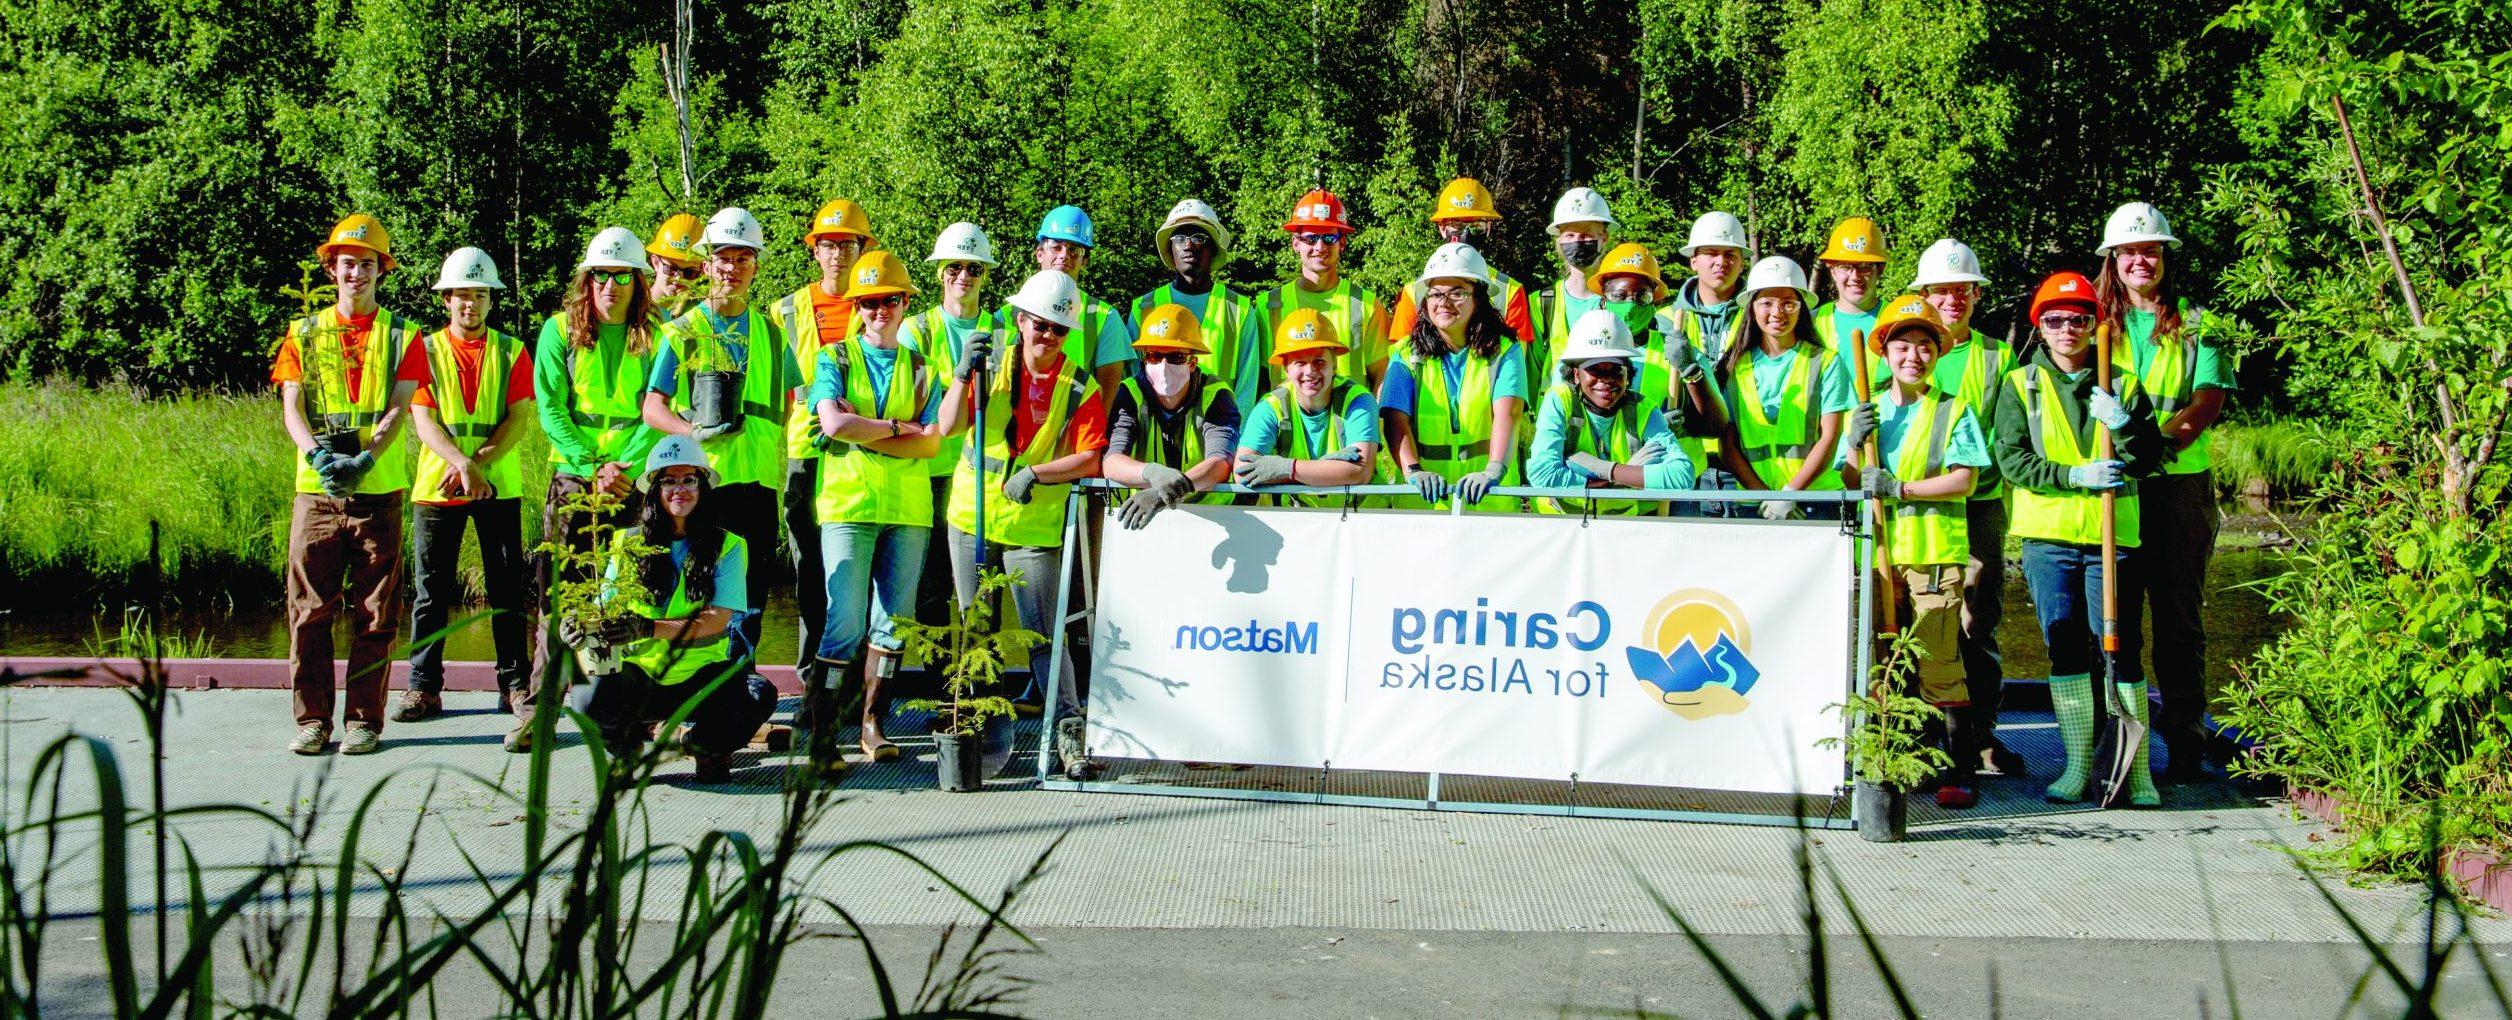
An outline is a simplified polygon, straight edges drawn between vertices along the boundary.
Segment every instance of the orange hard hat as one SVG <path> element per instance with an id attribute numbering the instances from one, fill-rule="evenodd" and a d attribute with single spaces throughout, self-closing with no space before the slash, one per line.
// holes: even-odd
<path id="1" fill-rule="evenodd" d="M 2031 305 L 2030 318 L 2037 321 L 2047 308 L 2063 305 L 2080 305 L 2085 312 L 2097 312 L 2094 284 L 2080 273 L 2068 270 L 2050 275 L 2037 289 Z"/>
<path id="2" fill-rule="evenodd" d="M 1931 347 L 1941 353 L 1948 333 L 1923 297 L 1916 294 L 1904 294 L 1886 303 L 1868 340 L 1869 353 L 1882 357 L 1887 342 L 1897 331 L 1918 330 L 1927 334 Z"/>
<path id="3" fill-rule="evenodd" d="M 1284 225 L 1285 231 L 1314 230 L 1329 230 L 1348 233 L 1353 229 L 1347 219 L 1344 204 L 1335 194 L 1319 188 L 1303 195 L 1295 205 L 1290 218 Z"/>

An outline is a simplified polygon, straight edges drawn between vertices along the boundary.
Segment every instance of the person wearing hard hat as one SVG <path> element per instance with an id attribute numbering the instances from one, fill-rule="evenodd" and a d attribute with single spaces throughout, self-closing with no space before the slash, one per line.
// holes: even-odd
<path id="1" fill-rule="evenodd" d="M 333 306 L 286 326 L 270 375 L 279 390 L 284 430 L 299 453 L 288 539 L 287 605 L 290 630 L 290 670 L 297 730 L 289 746 L 296 754 L 320 754 L 329 744 L 334 710 L 333 619 L 345 609 L 353 629 L 344 702 L 337 711 L 346 724 L 340 751 L 358 755 L 377 751 L 386 713 L 386 681 L 399 618 L 403 547 L 403 501 L 411 480 L 407 444 L 400 441 L 411 398 L 430 378 L 415 324 L 379 306 L 376 287 L 395 264 L 385 228 L 371 216 L 356 213 L 338 222 L 316 252 L 337 293 Z"/>
<path id="2" fill-rule="evenodd" d="M 675 315 L 688 298 L 691 285 L 702 276 L 704 261 L 697 248 L 704 225 L 695 215 L 681 212 L 670 215 L 657 226 L 652 238 L 645 246 L 651 276 L 650 295 L 654 307 L 672 310 Z"/>
<path id="3" fill-rule="evenodd" d="M 1660 265 L 1648 247 L 1627 241 L 1610 251 L 1591 276 L 1604 299 L 1602 309 L 1616 314 L 1642 353 L 1635 378 L 1627 384 L 1648 408 L 1660 411 L 1676 435 L 1675 442 L 1694 469 L 1694 481 L 1704 466 L 1705 447 L 1702 439 L 1684 434 L 1680 427 L 1688 405 L 1719 409 L 1707 377 L 1707 366 L 1695 358 L 1692 346 L 1685 341 L 1674 308 L 1659 306 L 1666 292 Z M 1684 501 L 1671 505 L 1677 516 L 1694 516 L 1699 505 Z"/>
<path id="4" fill-rule="evenodd" d="M 1285 381 L 1256 404 L 1238 438 L 1233 475 L 1240 484 L 1253 487 L 1269 485 L 1347 486 L 1371 483 L 1381 443 L 1377 402 L 1364 386 L 1337 376 L 1335 364 L 1346 350 L 1331 321 L 1313 309 L 1299 309 L 1285 316 L 1276 334 L 1271 359 Z M 1341 497 L 1299 494 L 1280 498 L 1314 506 L 1329 506 Z"/>
<path id="5" fill-rule="evenodd" d="M 446 257 L 434 287 L 448 312 L 448 326 L 422 339 L 431 379 L 412 396 L 412 431 L 419 442 L 412 487 L 412 542 L 415 548 L 408 686 L 393 707 L 394 722 L 419 722 L 442 712 L 443 634 L 463 590 L 458 571 L 465 524 L 477 530 L 483 587 L 491 615 L 500 706 L 514 690 L 528 688 L 532 651 L 526 631 L 525 561 L 522 534 L 520 458 L 514 452 L 535 422 L 532 360 L 520 340 L 487 327 L 492 291 L 505 289 L 492 257 L 482 249 L 466 246 Z"/>
<path id="6" fill-rule="evenodd" d="M 1464 243 L 1487 252 L 1493 244 L 1492 232 L 1501 218 L 1490 191 L 1475 178 L 1461 177 L 1450 181 L 1442 190 L 1429 217 L 1441 243 Z M 1493 292 L 1506 319 L 1522 343 L 1533 345 L 1537 340 L 1527 288 L 1495 267 Z M 1418 285 L 1410 284 L 1399 290 L 1388 323 L 1388 336 L 1395 337 L 1409 335 L 1417 323 L 1420 297 Z"/>
<path id="7" fill-rule="evenodd" d="M 2141 579 L 2139 479 L 2159 471 L 2170 454 L 2147 394 L 2127 365 L 2114 364 L 2109 380 L 2096 378 L 2095 326 L 2098 311 L 2092 282 L 2070 271 L 2045 279 L 2030 307 L 2042 344 L 2030 361 L 2004 377 L 1995 394 L 1994 457 L 2013 491 L 2012 533 L 2021 538 L 2023 568 L 2050 659 L 2049 689 L 2066 758 L 2065 770 L 2045 791 L 2049 801 L 2065 803 L 2085 798 L 2096 736 L 2094 672 L 2107 664 L 2120 703 L 2141 723 L 2147 715 L 2148 694 L 2139 663 L 2140 630 L 2137 612 Z M 2148 808 L 2161 802 L 2147 769 L 2148 747 L 2135 747 L 2127 779 L 2131 805 Z M 2102 652 L 2104 570 L 2117 570 L 2117 655 L 2105 662 Z M 2115 493 L 2116 562 L 2103 563 L 2101 494 Z M 2096 459 L 2097 427 L 2110 431 L 2115 451 L 2111 459 Z"/>
<path id="8" fill-rule="evenodd" d="M 1513 512 L 1519 508 L 1516 497 L 1484 498 L 1494 486 L 1520 484 L 1516 426 L 1527 405 L 1525 353 L 1488 299 L 1489 272 L 1482 255 L 1469 245 L 1451 243 L 1433 251 L 1417 281 L 1424 286 L 1423 316 L 1413 332 L 1399 344 L 1378 393 L 1383 431 L 1406 482 L 1416 487 L 1419 498 L 1399 498 L 1398 506 L 1425 507 L 1441 500 L 1452 490 L 1484 512 Z"/>
<path id="9" fill-rule="evenodd" d="M 820 272 L 820 278 L 777 301 L 770 312 L 792 347 L 801 390 L 812 389 L 821 351 L 842 343 L 853 328 L 854 301 L 848 297 L 852 269 L 874 243 L 866 213 L 852 201 L 841 198 L 826 203 L 815 216 L 803 240 Z M 819 432 L 819 421 L 807 400 L 794 402 L 786 420 L 785 477 L 780 491 L 785 535 L 797 584 L 798 671 L 809 672 L 829 608 L 820 585 L 811 582 L 826 575 L 821 552 L 821 529 L 816 513 L 820 456 L 813 439 Z"/>
<path id="10" fill-rule="evenodd" d="M 1596 290 L 1593 277 L 1611 243 L 1611 230 L 1616 224 L 1604 197 L 1590 187 L 1569 188 L 1555 203 L 1549 227 L 1564 274 L 1554 285 L 1530 297 L 1530 310 L 1535 340 L 1529 352 L 1530 383 L 1549 383 L 1558 350 L 1566 343 L 1571 325 L 1587 311 L 1601 306 L 1604 296 Z"/>
<path id="11" fill-rule="evenodd" d="M 1170 280 L 1134 300 L 1129 313 L 1137 352 L 1141 351 L 1146 321 L 1153 310 L 1172 303 L 1184 309 L 1197 320 L 1197 334 L 1204 345 L 1196 360 L 1198 373 L 1221 381 L 1232 395 L 1241 418 L 1268 385 L 1263 327 L 1252 300 L 1216 280 L 1215 268 L 1228 253 L 1232 237 L 1210 205 L 1192 198 L 1179 201 L 1153 236 L 1154 248 L 1173 275 Z"/>
<path id="12" fill-rule="evenodd" d="M 1111 399 L 1104 473 L 1109 480 L 1141 490 L 1119 507 L 1119 522 L 1130 530 L 1144 528 L 1157 513 L 1227 480 L 1242 418 L 1229 383 L 1197 367 L 1198 359 L 1210 352 L 1199 319 L 1183 305 L 1165 303 L 1142 313 L 1135 347 L 1140 361 Z M 1229 503 L 1228 494 L 1205 496 L 1205 502 Z"/>
<path id="13" fill-rule="evenodd" d="M 933 493 L 925 463 L 939 448 L 936 424 L 943 392 L 930 361 L 901 339 L 909 299 L 916 293 L 904 265 L 889 251 L 874 251 L 854 264 L 846 294 L 859 329 L 854 338 L 821 348 L 807 404 L 815 410 L 814 447 L 821 461 L 811 474 L 824 582 L 824 626 L 814 629 L 813 661 L 801 671 L 805 694 L 797 728 L 809 731 L 809 760 L 824 773 L 843 769 L 834 734 L 846 710 L 857 711 L 861 727 L 858 745 L 872 762 L 895 759 L 899 750 L 883 735 L 884 694 L 899 668 L 901 643 L 891 621 L 911 615 L 932 533 Z M 860 697 L 843 693 L 858 682 L 860 662 Z"/>
<path id="14" fill-rule="evenodd" d="M 1842 417 L 1855 403 L 1850 377 L 1853 366 L 1824 347 L 1811 325 L 1811 296 L 1802 268 L 1785 256 L 1771 256 L 1756 262 L 1737 299 L 1746 316 L 1716 363 L 1722 405 L 1732 411 L 1735 444 L 1722 444 L 1722 454 L 1740 489 L 1796 491 L 1838 490 L 1842 483 L 1831 462 L 1842 430 Z M 1761 502 L 1758 514 L 1767 521 L 1794 517 L 1800 508 L 1793 500 L 1773 499 Z M 1838 518 L 1839 504 L 1824 504 L 1806 511 L 1809 517 Z"/>
<path id="15" fill-rule="evenodd" d="M 729 206 L 710 217 L 702 237 L 709 286 L 704 301 L 665 324 L 643 402 L 645 423 L 666 434 L 687 435 L 701 442 L 719 478 L 710 513 L 754 549 L 773 550 L 779 530 L 778 486 L 786 471 L 787 413 L 801 376 L 792 351 L 774 317 L 748 301 L 764 242 L 764 229 L 747 210 Z M 737 624 L 747 652 L 757 652 L 771 571 L 747 573 L 749 609 Z M 698 408 L 701 383 L 735 384 L 739 386 L 722 407 Z M 692 415 L 707 419 L 704 425 L 690 421 Z"/>
<path id="16" fill-rule="evenodd" d="M 1636 344 L 1622 315 L 1607 307 L 1589 310 L 1575 322 L 1559 357 L 1558 381 L 1548 388 L 1539 408 L 1534 442 L 1525 467 L 1531 485 L 1547 488 L 1610 488 L 1683 489 L 1692 486 L 1696 471 L 1667 426 L 1660 401 L 1645 398 L 1632 384 L 1647 354 Z M 1545 496 L 1535 501 L 1539 513 L 1611 516 L 1654 515 L 1658 504 L 1627 500 L 1563 500 Z"/>
<path id="17" fill-rule="evenodd" d="M 986 375 L 985 435 L 972 437 L 954 472 L 947 513 L 955 585 L 962 606 L 974 601 L 977 591 L 978 464 L 985 466 L 984 535 L 989 563 L 1022 575 L 1013 593 L 1021 626 L 1048 635 L 1061 624 L 1053 620 L 1068 497 L 1074 480 L 1098 475 L 1106 442 L 1107 402 L 1092 375 L 1064 347 L 1070 332 L 1082 326 L 1083 297 L 1070 275 L 1047 268 L 1030 276 L 1008 302 L 1017 337 L 1004 353 L 1004 363 Z M 937 421 L 940 436 L 966 433 L 974 423 L 981 397 L 972 381 L 993 359 L 992 338 L 980 332 L 969 337 Z M 1057 664 L 1058 746 L 1068 763 L 1081 758 L 1080 708 L 1069 658 Z M 1049 645 L 1042 641 L 1031 653 L 1028 667 L 1033 685 L 1048 669 Z"/>
<path id="18" fill-rule="evenodd" d="M 545 320 L 533 349 L 533 385 L 538 422 L 551 447 L 552 469 L 542 513 L 542 543 L 584 550 L 594 521 L 567 505 L 582 494 L 598 490 L 624 499 L 630 496 L 638 470 L 663 434 L 645 424 L 639 407 L 655 356 L 661 317 L 643 274 L 655 257 L 631 229 L 613 226 L 592 237 L 569 283 L 561 312 Z M 507 705 L 517 718 L 503 745 L 509 752 L 528 752 L 533 715 L 544 692 L 563 692 L 578 678 L 576 661 L 559 640 L 545 611 L 539 637 L 540 669 L 531 687 L 514 691 Z M 537 588 L 545 594 L 559 580 L 551 556 L 534 555 Z M 624 506 L 600 524 L 628 525 L 630 510 Z"/>
<path id="19" fill-rule="evenodd" d="M 1862 354 L 1881 357 L 1892 375 L 1884 388 L 1849 412 L 1836 461 L 1845 485 L 1874 492 L 1885 514 L 1885 558 L 1894 573 L 1889 593 L 1896 601 L 1902 633 L 1915 635 L 1922 649 L 1906 675 L 1917 682 L 1918 695 L 1943 713 L 1940 740 L 1952 764 L 1939 778 L 1935 797 L 1940 807 L 1967 808 L 1977 803 L 1976 780 L 1981 735 L 1971 728 L 1970 698 L 1960 646 L 1964 574 L 1969 554 L 1964 506 L 1979 478 L 1989 471 L 1993 454 L 1971 410 L 1936 385 L 1933 374 L 1946 330 L 1921 298 L 1906 294 L 1882 309 Z M 1872 436 L 1877 459 L 1872 469 L 1861 467 L 1861 453 Z"/>
<path id="20" fill-rule="evenodd" d="M 1078 310 L 1075 327 L 1064 335 L 1064 354 L 1093 375 L 1102 393 L 1112 391 L 1125 374 L 1125 363 L 1133 358 L 1130 330 L 1119 309 L 1077 290 Z M 1041 218 L 1032 254 L 1039 270 L 1057 270 L 1078 282 L 1095 246 L 1095 226 L 1087 214 L 1076 205 L 1057 206 Z M 1016 320 L 1016 309 L 1008 304 L 996 313 L 999 321 L 1008 325 Z"/>
<path id="21" fill-rule="evenodd" d="M 1730 213 L 1714 210 L 1699 217 L 1691 226 L 1681 251 L 1694 275 L 1677 288 L 1671 302 L 1674 334 L 1682 337 L 1696 365 L 1719 365 L 1750 331 L 1738 295 L 1751 249 L 1742 223 Z M 1686 401 L 1683 431 L 1689 441 L 1686 448 L 1700 464 L 1701 489 L 1739 489 L 1739 479 L 1727 469 L 1723 437 L 1733 434 L 1729 405 L 1723 404 L 1719 381 L 1714 381 L 1700 392 L 1705 399 Z M 1739 504 L 1707 503 L 1690 508 L 1677 506 L 1678 513 L 1693 510 L 1708 516 L 1729 516 L 1740 512 Z"/>
<path id="22" fill-rule="evenodd" d="M 1875 222 L 1866 217 L 1847 217 L 1834 226 L 1818 259 L 1819 269 L 1834 298 L 1814 309 L 1814 330 L 1830 350 L 1855 353 L 1854 335 L 1871 334 L 1876 328 L 1881 295 L 1879 288 L 1881 272 L 1889 257 Z"/>
<path id="23" fill-rule="evenodd" d="M 1965 507 L 1967 537 L 1971 547 L 1964 574 L 1961 644 L 1969 699 L 1964 721 L 1978 739 L 1979 773 L 2022 777 L 2026 763 L 1996 736 L 1996 723 L 2002 704 L 2004 666 L 1997 631 L 2002 622 L 2006 567 L 2004 548 L 2009 518 L 2006 484 L 1993 466 L 1982 472 Z M 1995 400 L 2001 380 L 2017 366 L 2013 351 L 2001 338 L 1971 328 L 1970 317 L 1987 282 L 1975 251 L 1958 240 L 1943 237 L 1924 250 L 1908 290 L 1917 292 L 1945 329 L 1947 349 L 1935 362 L 1934 380 L 1938 388 L 1955 398 L 1978 419 L 1987 442 L 1996 446 Z"/>
<path id="24" fill-rule="evenodd" d="M 2207 738 L 2201 722 L 2205 711 L 2203 596 L 2220 517 L 2213 498 L 2208 436 L 2236 385 L 2218 349 L 2207 340 L 2208 316 L 2189 302 L 2166 272 L 2166 250 L 2180 245 L 2163 213 L 2146 202 L 2121 205 L 2108 220 L 2098 253 L 2105 261 L 2094 286 L 2100 316 L 2126 344 L 2116 347 L 2152 399 L 2171 453 L 2161 473 L 2142 482 L 2139 493 L 2142 535 L 2141 570 L 2153 617 L 2152 672 L 2162 700 L 2155 729 L 2167 741 L 2167 778 L 2180 782 L 2203 779 Z"/>
<path id="25" fill-rule="evenodd" d="M 1313 190 L 1300 197 L 1282 228 L 1289 234 L 1299 267 L 1296 278 L 1262 295 L 1266 335 L 1279 336 L 1280 326 L 1294 310 L 1311 309 L 1331 323 L 1336 334 L 1348 347 L 1337 363 L 1338 376 L 1375 389 L 1386 370 L 1388 336 L 1384 309 L 1375 293 L 1343 277 L 1340 262 L 1354 234 L 1342 201 L 1329 191 Z"/>
<path id="26" fill-rule="evenodd" d="M 613 536 L 615 546 L 635 537 L 666 554 L 644 558 L 628 597 L 598 629 L 587 632 L 572 618 L 557 623 L 560 640 L 570 649 L 619 648 L 621 664 L 616 671 L 594 676 L 571 692 L 569 706 L 593 722 L 616 768 L 632 770 L 640 763 L 647 727 L 687 710 L 680 742 L 689 752 L 694 782 L 719 785 L 731 781 L 732 758 L 774 712 L 778 695 L 773 685 L 752 671 L 748 651 L 734 644 L 735 622 L 747 613 L 748 542 L 720 525 L 721 516 L 698 511 L 714 495 L 716 476 L 698 442 L 676 434 L 654 445 L 635 484 L 638 495 L 629 526 Z"/>
<path id="27" fill-rule="evenodd" d="M 903 329 L 906 344 L 921 353 L 938 379 L 953 378 L 963 344 L 973 333 L 997 334 L 1009 328 L 983 300 L 984 286 L 998 263 L 991 237 L 974 223 L 962 221 L 949 224 L 937 237 L 925 262 L 935 267 L 940 299 L 935 305 L 909 318 Z M 949 546 L 946 541 L 929 541 L 917 602 L 916 619 L 931 624 L 948 623 L 954 598 Z M 931 535 L 943 536 L 950 480 L 964 449 L 964 437 L 942 439 L 935 455 L 926 460 L 933 500 Z"/>

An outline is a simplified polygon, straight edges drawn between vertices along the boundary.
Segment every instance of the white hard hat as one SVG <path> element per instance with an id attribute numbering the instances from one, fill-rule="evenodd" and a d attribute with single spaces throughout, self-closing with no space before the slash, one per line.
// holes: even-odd
<path id="1" fill-rule="evenodd" d="M 1618 225 L 1611 213 L 1604 197 L 1592 188 L 1576 187 L 1565 192 L 1555 203 L 1551 222 L 1548 226 L 1548 234 L 1557 235 L 1565 224 L 1580 222 L 1599 222 L 1609 225 Z"/>
<path id="2" fill-rule="evenodd" d="M 698 441 L 686 435 L 668 435 L 651 450 L 637 481 L 638 491 L 649 491 L 656 476 L 666 469 L 675 466 L 697 467 L 710 486 L 718 484 L 719 478 Z"/>
<path id="3" fill-rule="evenodd" d="M 2137 243 L 2160 242 L 2176 249 L 2180 244 L 2163 213 L 2155 206 L 2142 202 L 2131 202 L 2117 208 L 2107 220 L 2098 254 L 2107 257 L 2118 246 Z"/>
<path id="4" fill-rule="evenodd" d="M 1761 259 L 1753 265 L 1739 294 L 1740 300 L 1748 304 L 1757 292 L 1769 289 L 1791 289 L 1797 291 L 1802 302 L 1811 308 L 1813 301 L 1806 274 L 1802 267 L 1787 257 L 1774 255 Z"/>
<path id="5" fill-rule="evenodd" d="M 1491 270 L 1485 257 L 1473 246 L 1462 242 L 1451 242 L 1442 245 L 1429 256 L 1416 283 L 1424 283 L 1433 279 L 1447 278 L 1468 279 L 1484 285 L 1487 290 L 1494 287 Z"/>
<path id="6" fill-rule="evenodd" d="M 1074 279 L 1063 271 L 1048 269 L 1031 274 L 1008 301 L 1015 308 L 1069 329 L 1078 328 L 1081 309 L 1080 291 Z"/>
<path id="7" fill-rule="evenodd" d="M 625 227 L 614 226 L 603 229 L 592 238 L 577 269 L 625 269 L 647 272 L 650 268 L 644 245 L 634 231 Z"/>
<path id="8" fill-rule="evenodd" d="M 493 259 L 485 250 L 475 247 L 462 247 L 449 254 L 440 269 L 440 276 L 431 289 L 438 291 L 470 288 L 505 289 Z"/>
<path id="9" fill-rule="evenodd" d="M 728 207 L 718 211 L 706 222 L 700 245 L 711 250 L 716 247 L 745 247 L 757 250 L 764 250 L 764 232 L 758 220 L 746 210 L 738 207 Z"/>
<path id="10" fill-rule="evenodd" d="M 1687 242 L 1679 252 L 1688 259 L 1701 247 L 1729 247 L 1744 253 L 1750 249 L 1742 223 L 1736 216 L 1723 211 L 1713 211 L 1700 216 L 1691 226 Z"/>
<path id="11" fill-rule="evenodd" d="M 1617 313 L 1598 307 L 1583 313 L 1573 324 L 1566 344 L 1557 356 L 1557 362 L 1574 364 L 1597 359 L 1631 359 L 1641 356 L 1628 326 Z"/>
<path id="12" fill-rule="evenodd" d="M 932 252 L 925 261 L 930 262 L 951 262 L 960 261 L 975 262 L 990 266 L 998 265 L 989 236 L 973 222 L 959 221 L 948 225 L 936 239 Z"/>
<path id="13" fill-rule="evenodd" d="M 1962 283 L 1986 284 L 1988 280 L 1982 273 L 1977 255 L 1969 246 L 1950 238 L 1943 238 L 1931 244 L 1921 255 L 1917 274 L 1906 289 L 1919 290 L 1931 285 Z"/>
<path id="14" fill-rule="evenodd" d="M 1201 225 L 1209 231 L 1216 245 L 1216 257 L 1227 252 L 1231 244 L 1231 234 L 1221 223 L 1217 210 L 1199 199 L 1183 199 L 1173 207 L 1154 236 L 1154 246 L 1164 265 L 1172 266 L 1169 250 L 1169 240 L 1180 228 L 1192 224 Z"/>

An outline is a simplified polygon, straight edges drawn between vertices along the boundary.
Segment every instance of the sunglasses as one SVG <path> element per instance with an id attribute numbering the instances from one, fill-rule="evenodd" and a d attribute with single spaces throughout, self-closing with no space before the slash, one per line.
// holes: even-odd
<path id="1" fill-rule="evenodd" d="M 1316 233 L 1302 232 L 1293 234 L 1293 244 L 1310 247 L 1330 246 L 1338 244 L 1343 240 L 1345 235 L 1335 232 Z"/>
<path id="2" fill-rule="evenodd" d="M 941 271 L 944 277 L 958 276 L 974 279 L 983 279 L 987 274 L 987 267 L 979 263 L 959 262 L 952 262 L 943 264 Z"/>
<path id="3" fill-rule="evenodd" d="M 2042 315 L 2038 321 L 2043 328 L 2054 330 L 2080 330 L 2090 327 L 2095 321 L 2094 316 L 2078 313 L 2054 313 Z"/>
<path id="4" fill-rule="evenodd" d="M 1213 238 L 1205 232 L 1182 230 L 1170 236 L 1170 240 L 1173 246 L 1186 247 L 1208 247 L 1214 243 Z"/>
<path id="5" fill-rule="evenodd" d="M 896 308 L 904 304 L 908 298 L 902 294 L 889 294 L 881 296 L 857 299 L 855 303 L 859 309 L 867 310 Z"/>
<path id="6" fill-rule="evenodd" d="M 683 266 L 676 264 L 667 264 L 660 274 L 665 278 L 675 281 L 694 281 L 703 274 L 700 268 Z"/>
<path id="7" fill-rule="evenodd" d="M 1149 364 L 1183 365 L 1192 363 L 1194 359 L 1193 353 L 1182 351 L 1149 351 L 1143 353 L 1143 359 Z"/>
<path id="8" fill-rule="evenodd" d="M 633 270 L 601 270 L 591 272 L 588 278 L 594 282 L 623 287 L 632 285 L 637 277 Z"/>
<path id="9" fill-rule="evenodd" d="M 1048 338 L 1060 338 L 1069 334 L 1070 328 L 1027 313 L 1023 312 L 1026 321 L 1041 335 Z"/>

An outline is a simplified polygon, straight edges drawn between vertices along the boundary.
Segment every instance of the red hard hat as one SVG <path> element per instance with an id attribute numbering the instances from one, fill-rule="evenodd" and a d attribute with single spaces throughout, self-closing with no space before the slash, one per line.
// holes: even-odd
<path id="1" fill-rule="evenodd" d="M 2064 305 L 2077 305 L 2087 312 L 2097 312 L 2094 284 L 2081 274 L 2071 271 L 2063 271 L 2049 276 L 2037 290 L 2031 306 L 2030 317 L 2037 321 L 2047 308 Z"/>
<path id="2" fill-rule="evenodd" d="M 1291 217 L 1284 225 L 1285 231 L 1316 230 L 1351 231 L 1342 201 L 1330 192 L 1318 188 L 1303 195 L 1293 209 Z"/>

